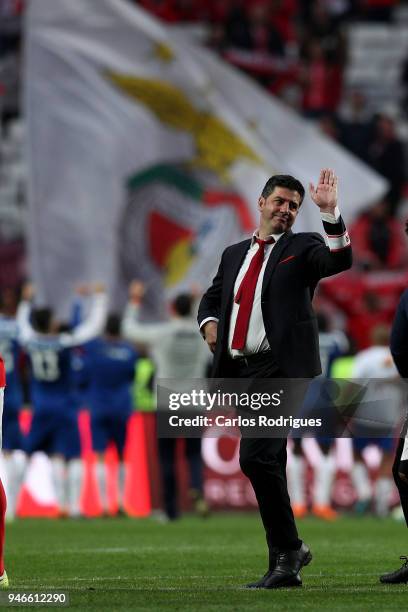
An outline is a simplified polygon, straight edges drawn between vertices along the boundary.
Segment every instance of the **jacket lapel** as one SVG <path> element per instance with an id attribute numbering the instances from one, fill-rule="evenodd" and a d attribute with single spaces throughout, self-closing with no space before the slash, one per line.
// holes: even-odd
<path id="1" fill-rule="evenodd" d="M 284 250 L 288 245 L 293 234 L 294 233 L 290 230 L 281 237 L 273 248 L 268 260 L 265 271 L 263 279 L 262 290 L 262 297 L 264 296 L 268 285 L 274 270 Z"/>
<path id="2" fill-rule="evenodd" d="M 225 272 L 226 277 L 225 282 L 225 286 L 226 294 L 228 295 L 232 294 L 235 281 L 246 254 L 249 248 L 251 243 L 251 239 L 250 239 L 236 245 L 236 250 L 233 251 L 229 257 L 227 270 Z"/>

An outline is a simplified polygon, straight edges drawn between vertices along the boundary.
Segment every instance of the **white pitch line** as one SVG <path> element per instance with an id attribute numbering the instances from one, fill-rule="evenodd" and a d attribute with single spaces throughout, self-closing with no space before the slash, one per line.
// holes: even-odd
<path id="1" fill-rule="evenodd" d="M 60 555 L 69 554 L 75 554 L 77 555 L 82 553 L 89 554 L 118 554 L 129 553 L 141 555 L 145 553 L 154 552 L 168 552 L 174 554 L 175 547 L 171 546 L 141 546 L 139 547 L 116 547 L 108 548 L 110 547 L 93 548 L 59 549 L 51 552 L 54 554 Z M 220 554 L 224 552 L 217 546 L 212 547 L 192 546 L 177 546 L 177 552 L 193 552 L 197 551 L 202 552 L 217 552 Z M 43 554 L 40 553 L 30 552 L 30 554 Z"/>
<path id="2" fill-rule="evenodd" d="M 196 579 L 202 579 L 204 575 L 180 575 L 176 576 L 172 575 L 158 575 L 154 576 L 148 575 L 140 575 L 135 573 L 134 575 L 130 576 L 88 577 L 77 577 L 60 579 L 62 583 L 67 582 L 71 582 L 86 581 L 90 582 L 95 581 L 103 581 L 138 580 L 151 580 L 151 581 L 167 579 L 175 580 Z M 325 579 L 342 578 L 362 577 L 379 576 L 379 573 L 354 573 L 350 574 L 342 573 L 329 574 L 315 573 L 311 573 L 307 572 L 304 577 L 306 578 L 321 578 Z M 247 574 L 239 576 L 235 575 L 226 575 L 219 574 L 215 575 L 205 575 L 205 578 L 214 579 L 225 579 L 246 580 L 254 577 L 254 574 Z M 33 579 L 34 582 L 42 582 L 42 579 Z"/>
<path id="3" fill-rule="evenodd" d="M 194 587 L 188 588 L 180 588 L 176 586 L 170 587 L 133 587 L 122 586 L 101 588 L 95 589 L 95 592 L 126 591 L 138 592 L 142 593 L 149 592 L 176 592 L 181 594 L 188 592 L 195 593 L 236 591 L 256 594 L 265 591 L 262 589 L 247 589 L 242 585 L 232 585 L 228 587 L 214 587 L 198 588 Z M 340 587 L 323 585 L 319 586 L 303 584 L 303 590 L 310 592 L 324 592 L 332 594 L 336 593 L 353 592 L 357 594 L 386 592 L 387 593 L 399 593 L 407 590 L 407 585 L 392 585 L 391 589 L 387 588 L 379 583 L 374 585 Z M 60 590 L 63 588 L 69 592 L 73 591 L 82 592 L 89 592 L 89 587 L 83 586 L 70 586 L 66 587 L 59 585 L 47 585 L 40 586 L 41 589 Z M 33 586 L 29 584 L 19 586 L 20 589 L 27 590 L 33 590 Z"/>

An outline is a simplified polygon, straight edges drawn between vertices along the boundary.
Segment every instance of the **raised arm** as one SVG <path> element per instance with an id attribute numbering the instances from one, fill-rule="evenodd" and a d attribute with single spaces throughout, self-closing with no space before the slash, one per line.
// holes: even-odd
<path id="1" fill-rule="evenodd" d="M 108 305 L 108 297 L 104 287 L 100 284 L 94 285 L 94 293 L 90 312 L 86 319 L 76 327 L 72 332 L 68 333 L 59 334 L 59 339 L 62 345 L 67 347 L 72 346 L 77 346 L 86 343 L 102 333 L 105 325 Z"/>
<path id="2" fill-rule="evenodd" d="M 160 342 L 166 323 L 143 323 L 139 321 L 141 304 L 145 293 L 145 286 L 141 281 L 133 280 L 129 287 L 129 300 L 125 310 L 122 322 L 122 333 L 124 337 L 133 342 L 151 345 Z"/>
<path id="3" fill-rule="evenodd" d="M 332 169 L 321 169 L 318 183 L 316 187 L 310 182 L 309 187 L 310 197 L 319 208 L 324 228 L 328 241 L 329 246 L 325 245 L 324 240 L 317 234 L 313 235 L 314 244 L 312 244 L 308 254 L 308 265 L 311 271 L 311 276 L 317 280 L 349 269 L 352 264 L 352 253 L 349 236 L 338 207 L 338 178 Z"/>
<path id="4" fill-rule="evenodd" d="M 18 340 L 22 343 L 27 343 L 36 335 L 30 321 L 31 313 L 31 303 L 34 293 L 34 289 L 32 284 L 28 283 L 22 288 L 22 299 L 19 304 L 17 311 L 16 317 L 18 332 Z"/>

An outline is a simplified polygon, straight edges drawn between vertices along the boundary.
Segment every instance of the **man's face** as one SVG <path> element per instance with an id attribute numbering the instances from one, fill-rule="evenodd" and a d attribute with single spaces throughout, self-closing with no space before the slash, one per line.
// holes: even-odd
<path id="1" fill-rule="evenodd" d="M 267 230 L 267 234 L 279 234 L 288 231 L 292 226 L 298 214 L 301 202 L 301 197 L 298 192 L 284 187 L 275 187 L 274 191 L 265 199 L 261 196 L 258 201 L 258 208 L 261 216 L 260 223 L 261 227 Z"/>

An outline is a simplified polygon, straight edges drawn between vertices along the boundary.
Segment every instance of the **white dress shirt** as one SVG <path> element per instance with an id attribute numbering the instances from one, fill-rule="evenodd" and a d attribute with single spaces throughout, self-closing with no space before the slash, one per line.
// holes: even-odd
<path id="1" fill-rule="evenodd" d="M 231 348 L 236 322 L 240 305 L 236 303 L 234 298 L 231 315 L 229 329 L 228 346 L 230 355 L 234 358 L 260 352 L 269 350 L 269 346 L 264 325 L 261 306 L 261 298 L 263 279 L 267 263 L 271 253 L 276 244 L 284 233 L 267 236 L 265 240 L 273 238 L 275 242 L 270 244 L 265 244 L 264 251 L 264 260 L 259 274 L 255 291 L 252 309 L 249 322 L 245 346 L 242 350 L 234 349 Z M 237 276 L 234 286 L 234 297 L 235 297 L 243 279 L 248 270 L 252 259 L 260 248 L 259 244 L 255 240 L 258 236 L 258 229 L 253 235 L 250 248 L 247 253 Z"/>

